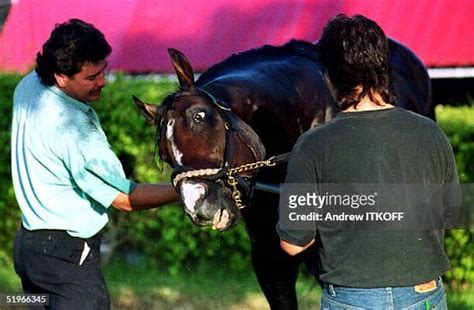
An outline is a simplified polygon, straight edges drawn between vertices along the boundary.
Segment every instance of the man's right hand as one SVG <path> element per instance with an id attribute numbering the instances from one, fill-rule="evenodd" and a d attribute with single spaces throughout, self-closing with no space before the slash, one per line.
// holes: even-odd
<path id="1" fill-rule="evenodd" d="M 111 205 L 119 210 L 128 212 L 133 211 L 150 209 L 164 205 L 178 200 L 178 195 L 172 186 L 167 184 L 159 184 L 141 183 L 129 194 L 119 193 Z"/>

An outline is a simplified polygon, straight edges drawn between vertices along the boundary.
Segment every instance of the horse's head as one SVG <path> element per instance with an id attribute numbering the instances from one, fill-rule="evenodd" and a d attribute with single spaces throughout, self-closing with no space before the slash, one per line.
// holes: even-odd
<path id="1" fill-rule="evenodd" d="M 180 85 L 179 90 L 166 98 L 160 106 L 141 102 L 138 98 L 134 98 L 137 106 L 150 123 L 156 125 L 158 129 L 158 148 L 161 159 L 169 164 L 174 168 L 173 183 L 184 204 L 186 212 L 195 224 L 202 226 L 211 225 L 216 229 L 223 231 L 229 228 L 236 223 L 240 216 L 235 197 L 235 189 L 228 184 L 227 172 L 229 168 L 261 160 L 265 157 L 265 150 L 257 134 L 244 122 L 232 112 L 229 105 L 219 100 L 209 92 L 195 85 L 193 69 L 185 56 L 177 50 L 171 49 L 169 51 Z M 237 181 L 254 176 L 256 169 L 240 173 L 236 177 Z M 243 192 L 246 185 L 237 187 Z"/>

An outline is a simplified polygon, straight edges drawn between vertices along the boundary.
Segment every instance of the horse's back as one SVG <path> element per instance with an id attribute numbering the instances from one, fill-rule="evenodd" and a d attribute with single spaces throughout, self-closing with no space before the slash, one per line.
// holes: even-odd
<path id="1" fill-rule="evenodd" d="M 424 65 L 421 61 L 413 52 L 403 45 L 394 40 L 389 39 L 389 54 L 391 69 L 393 87 L 397 97 L 397 106 L 410 110 L 433 119 L 435 118 L 434 107 L 432 100 L 431 82 L 427 71 Z"/>

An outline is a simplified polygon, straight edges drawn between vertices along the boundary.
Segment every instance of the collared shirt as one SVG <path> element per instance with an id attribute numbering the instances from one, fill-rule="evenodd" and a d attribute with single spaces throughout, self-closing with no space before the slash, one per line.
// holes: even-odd
<path id="1" fill-rule="evenodd" d="M 12 176 L 16 197 L 22 212 L 22 222 L 25 228 L 30 230 L 45 229 L 61 229 L 76 237 L 89 238 L 102 229 L 108 220 L 108 208 L 120 192 L 128 194 L 135 188 L 136 184 L 126 178 L 121 163 L 113 152 L 102 129 L 96 113 L 90 106 L 69 96 L 55 86 L 44 86 L 35 72 L 31 72 L 21 81 L 15 90 L 14 97 L 11 146 Z"/>

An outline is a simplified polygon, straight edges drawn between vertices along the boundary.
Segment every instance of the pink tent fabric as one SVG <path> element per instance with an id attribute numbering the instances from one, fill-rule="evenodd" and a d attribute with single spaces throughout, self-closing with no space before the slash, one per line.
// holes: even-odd
<path id="1" fill-rule="evenodd" d="M 186 54 L 197 71 L 201 71 L 235 53 L 266 44 L 282 44 L 293 38 L 317 42 L 324 25 L 331 17 L 341 12 L 349 15 L 362 14 L 373 19 L 381 25 L 387 35 L 403 43 L 413 50 L 428 67 L 462 67 L 474 65 L 472 20 L 474 5 L 472 0 L 401 0 L 393 1 L 371 0 L 195 0 L 47 0 L 15 0 L 0 35 L 0 70 L 26 72 L 34 66 L 35 56 L 55 25 L 71 18 L 80 18 L 95 25 L 104 32 L 113 49 L 108 65 L 113 69 L 136 73 L 162 73 L 173 72 L 167 53 L 167 47 L 177 48 Z"/>

